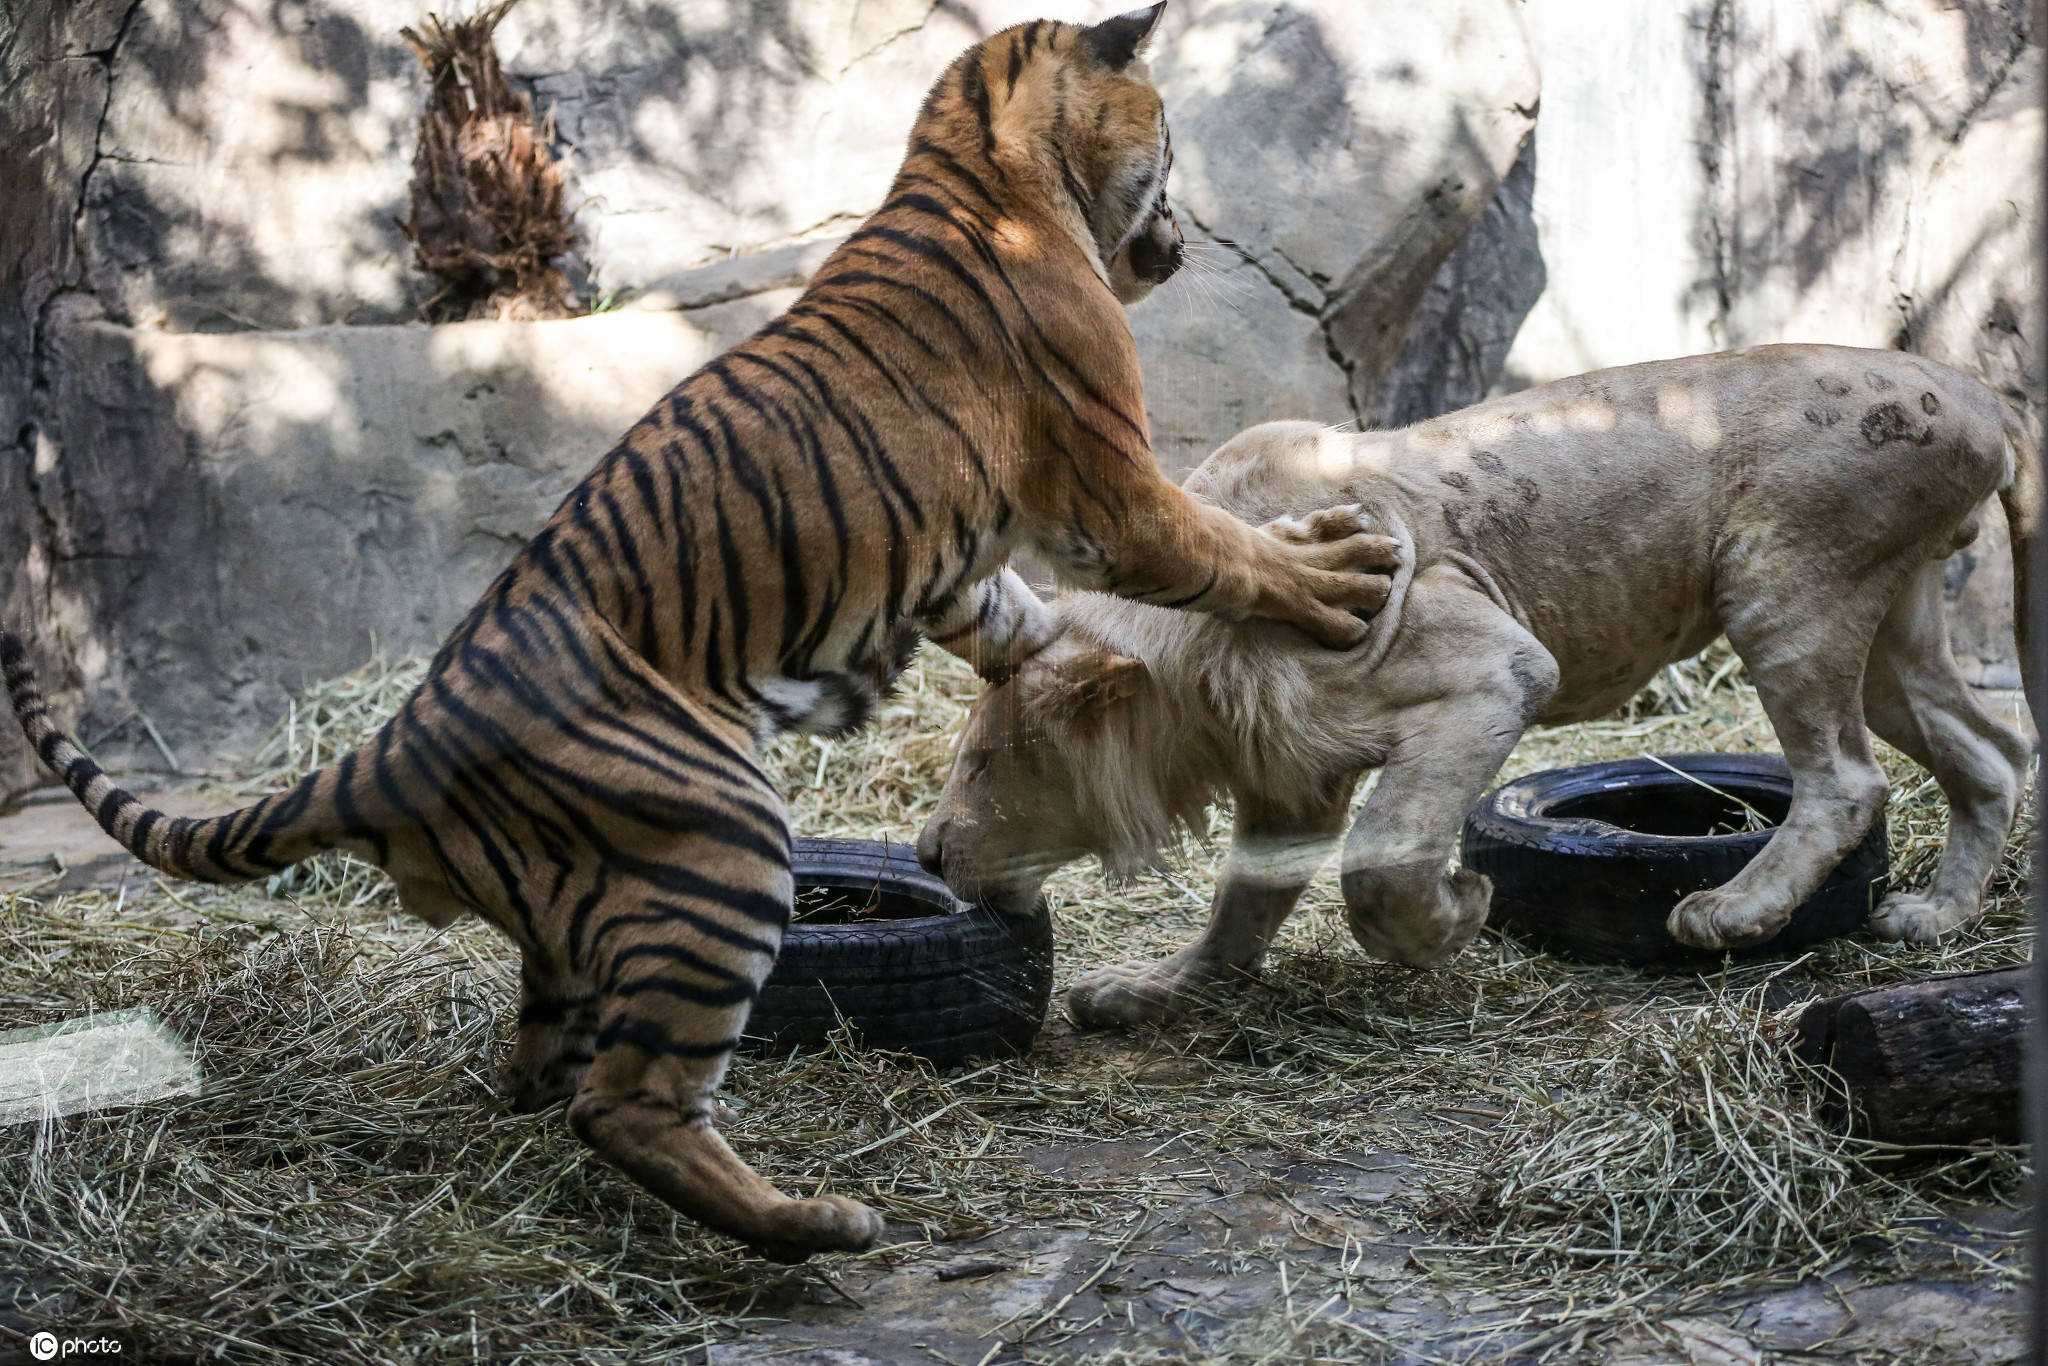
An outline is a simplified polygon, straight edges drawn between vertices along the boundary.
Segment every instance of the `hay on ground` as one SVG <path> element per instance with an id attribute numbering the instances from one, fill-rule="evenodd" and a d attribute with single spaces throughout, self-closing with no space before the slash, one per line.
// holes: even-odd
<path id="1" fill-rule="evenodd" d="M 738 1062 L 728 1085 L 735 1147 L 781 1186 L 853 1194 L 937 1241 L 1028 1220 L 1103 1227 L 1186 1194 L 1137 1171 L 1112 1190 L 1022 1160 L 1033 1149 L 1175 1135 L 1197 1153 L 1308 1158 L 1393 1149 L 1422 1172 L 1424 1193 L 1376 1208 L 1381 1227 L 1411 1243 L 1410 1276 L 1441 1288 L 1480 1292 L 1546 1333 L 1540 1356 L 1586 1351 L 1650 1321 L 1827 1267 L 2008 1285 L 2021 1274 L 2017 1249 L 1963 1245 L 1942 1232 L 1957 1209 L 2015 1206 L 2026 1174 L 2022 1149 L 1990 1146 L 1935 1165 L 1872 1164 L 1870 1148 L 1835 1133 L 1782 1043 L 1798 1003 L 1813 996 L 1946 971 L 2022 963 L 2029 948 L 2024 873 L 2031 806 L 1978 925 L 1936 948 L 1854 939 L 1702 979 L 1575 965 L 1485 937 L 1446 969 L 1420 973 L 1364 959 L 1348 941 L 1333 876 L 1318 880 L 1257 983 L 1168 1030 L 1079 1040 L 1056 1018 L 1032 1055 L 944 1077 L 905 1059 L 848 1051 Z M 0 1132 L 0 1245 L 41 1273 L 71 1332 L 90 1325 L 147 1334 L 162 1352 L 230 1350 L 240 1359 L 645 1359 L 737 1335 L 852 1269 L 945 1253 L 917 1242 L 784 1270 L 736 1254 L 589 1157 L 555 1114 L 507 1115 L 493 1085 L 517 1009 L 513 953 L 482 925 L 437 932 L 399 917 L 371 873 L 342 867 L 265 892 L 162 885 L 143 894 L 0 898 L 0 1028 L 46 1023 L 94 1010 L 148 1005 L 193 1043 L 208 1082 L 202 1095 Z M 912 839 L 935 796 L 975 679 L 952 659 L 926 652 L 868 732 L 840 741 L 787 737 L 768 756 L 800 832 Z M 1198 849 L 1172 872 L 1115 888 L 1090 867 L 1068 870 L 1051 887 L 1062 975 L 1178 947 L 1205 919 L 1214 850 Z M 1772 746 L 1753 688 L 1718 664 L 1664 701 L 1616 719 L 1531 735 L 1507 775 L 1604 756 Z M 301 697 L 246 784 L 273 788 L 367 735 L 417 678 L 417 661 L 382 660 Z M 1210 1360 L 1376 1360 L 1388 1350 L 1354 1323 L 1301 1319 L 1275 1305 Z M 1895 863 L 1906 884 L 1930 875 L 1946 813 L 1925 774 L 1887 750 Z M 1326 1263 L 1301 1268 L 1296 1303 L 1369 1304 L 1385 1289 Z M 1024 1334 L 1013 1360 L 1065 1361 L 1049 1327 Z"/>

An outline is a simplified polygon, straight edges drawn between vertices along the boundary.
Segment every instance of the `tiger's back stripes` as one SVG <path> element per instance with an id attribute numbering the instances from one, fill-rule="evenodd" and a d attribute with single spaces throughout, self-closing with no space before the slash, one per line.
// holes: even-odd
<path id="1" fill-rule="evenodd" d="M 1028 544 L 1080 584 L 1185 607 L 1290 620 L 1330 645 L 1349 645 L 1384 597 L 1392 545 L 1364 534 L 1326 545 L 1285 545 L 1181 494 L 1152 459 L 1134 344 L 1122 309 L 1176 269 L 1181 249 L 1164 190 L 1170 151 L 1162 111 L 1137 54 L 1163 5 L 1088 27 L 1041 21 L 1000 32 L 962 53 L 927 95 L 887 202 L 829 258 L 790 311 L 682 382 L 598 461 L 440 648 L 419 688 L 369 742 L 284 792 L 215 819 L 171 819 L 122 792 L 53 724 L 16 639 L 0 634 L 0 665 L 27 738 L 115 839 L 164 872 L 218 882 L 260 877 L 326 848 L 349 848 L 390 873 L 408 910 L 438 924 L 472 912 L 492 921 L 522 949 L 523 1001 L 506 1079 L 522 1109 L 569 1099 L 573 1127 L 600 1154 L 685 1213 L 780 1258 L 869 1245 L 882 1227 L 873 1211 L 842 1197 L 786 1198 L 734 1155 L 711 1125 L 712 1096 L 779 945 L 793 895 L 785 808 L 756 761 L 763 739 L 787 727 L 834 733 L 859 724 L 926 634 L 996 678 L 1048 638 L 1048 615 L 1004 562 Z"/>

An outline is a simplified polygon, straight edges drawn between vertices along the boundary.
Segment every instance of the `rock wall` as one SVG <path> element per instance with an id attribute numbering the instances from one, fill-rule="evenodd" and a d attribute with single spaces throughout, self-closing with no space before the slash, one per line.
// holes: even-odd
<path id="1" fill-rule="evenodd" d="M 1526 20 L 1546 82 L 1533 220 L 1549 280 L 1506 360 L 1514 383 L 1533 383 L 1608 365 L 1775 341 L 1822 341 L 1911 349 L 1977 375 L 2040 423 L 2047 409 L 2040 381 L 2042 51 L 2029 0 L 1703 0 L 1664 6 L 1621 0 L 1530 0 Z M 2010 565 L 2002 524 L 1994 513 L 1992 532 L 1951 564 L 1955 652 L 1975 682 L 2010 687 L 2019 681 L 2010 630 Z"/>
<path id="2" fill-rule="evenodd" d="M 19 6 L 0 13 L 0 620 L 24 636 L 46 666 L 45 689 L 67 710 L 78 706 L 86 673 L 102 671 L 106 662 L 90 607 L 70 586 L 67 573 L 79 549 L 48 516 L 40 495 L 57 462 L 57 450 L 42 437 L 39 417 L 47 408 L 46 323 L 83 285 L 77 238 L 82 185 L 94 164 L 99 121 L 108 98 L 112 60 L 133 13 L 133 0 L 80 0 L 69 6 Z M 13 741 L 0 746 L 0 797 L 36 777 L 33 758 Z"/>
<path id="3" fill-rule="evenodd" d="M 863 0 L 858 4 L 524 1 L 499 30 L 506 69 L 552 115 L 586 241 L 573 273 L 593 297 L 625 307 L 573 323 L 408 326 L 425 289 L 399 233 L 423 77 L 397 30 L 420 16 L 418 0 L 82 0 L 65 16 L 0 14 L 0 68 L 20 133 L 0 153 L 13 195 L 0 212 L 30 219 L 0 301 L 6 455 L 0 609 L 23 624 L 64 709 L 97 735 L 141 705 L 182 756 L 197 758 L 280 707 L 285 689 L 358 662 L 374 638 L 395 649 L 429 648 L 605 444 L 679 377 L 780 308 L 826 249 L 882 198 L 922 92 L 962 46 L 999 26 L 1042 15 L 1095 20 L 1102 5 L 1031 0 Z M 1481 393 L 1501 362 L 1469 335 L 1512 336 L 1521 309 L 1431 281 L 1471 275 L 1460 239 L 1530 238 L 1527 179 L 1496 195 L 1532 128 L 1538 87 L 1516 0 L 1457 0 L 1424 9 L 1381 0 L 1175 0 L 1153 62 L 1176 134 L 1175 192 L 1200 264 L 1135 313 L 1160 459 L 1178 472 L 1242 426 L 1276 416 L 1371 417 L 1440 368 Z M 34 773 L 18 745 L 0 740 L 0 789 Z M 1407 348 L 1408 318 L 1421 307 L 1437 320 Z"/>
<path id="4" fill-rule="evenodd" d="M 407 323 L 425 292 L 399 232 L 423 79 L 396 31 L 421 16 L 421 0 L 76 0 L 0 10 L 0 615 L 27 634 L 62 707 L 95 735 L 140 706 L 193 761 L 276 711 L 286 688 L 357 662 L 375 638 L 397 650 L 429 647 L 581 470 L 666 386 L 779 308 L 831 244 L 880 199 L 923 89 L 961 46 L 998 26 L 1043 14 L 1094 20 L 1108 7 L 1079 0 L 862 0 L 858 3 L 525 0 L 499 32 L 507 69 L 552 115 L 586 241 L 574 277 L 617 310 L 574 322 L 425 328 Z M 1174 0 L 1153 65 L 1176 133 L 1175 192 L 1197 264 L 1134 314 L 1161 463 L 1178 472 L 1242 426 L 1280 415 L 1393 424 L 1581 369 L 1753 342 L 1807 338 L 1909 346 L 1979 373 L 2035 411 L 2040 52 L 2023 0 L 1689 0 L 1671 7 L 1620 0 Z M 1991 539 L 1953 562 L 1957 649 L 1980 682 L 2012 681 L 2003 549 Z M 2 740 L 0 792 L 34 772 L 18 745 Z"/>

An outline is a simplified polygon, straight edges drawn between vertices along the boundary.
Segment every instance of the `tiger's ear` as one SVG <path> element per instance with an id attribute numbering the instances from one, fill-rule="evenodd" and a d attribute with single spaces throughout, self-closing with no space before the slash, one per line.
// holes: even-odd
<path id="1" fill-rule="evenodd" d="M 1099 649 L 1089 649 L 1060 663 L 1057 669 L 1059 695 L 1063 710 L 1074 717 L 1097 714 L 1137 693 L 1149 680 L 1149 671 L 1143 661 Z"/>
<path id="2" fill-rule="evenodd" d="M 1080 42 L 1103 64 L 1113 71 L 1121 71 L 1136 58 L 1152 33 L 1167 1 L 1159 0 L 1156 4 L 1126 12 L 1083 31 Z"/>

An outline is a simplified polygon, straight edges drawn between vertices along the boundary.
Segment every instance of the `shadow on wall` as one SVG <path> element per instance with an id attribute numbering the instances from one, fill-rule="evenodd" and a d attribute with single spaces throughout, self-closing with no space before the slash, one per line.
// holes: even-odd
<path id="1" fill-rule="evenodd" d="M 2022 378 L 2027 366 L 2001 340 L 1968 337 L 1972 330 L 2012 337 L 2039 283 L 2026 220 L 2039 204 L 2035 156 L 2022 155 L 2040 139 L 2037 97 L 2041 49 L 2031 44 L 2026 0 L 1963 6 L 1765 5 L 1753 0 L 1718 0 L 1694 10 L 1705 78 L 1697 132 L 1707 190 L 1697 206 L 1697 234 L 1712 262 L 1708 290 L 1725 345 L 1809 338 L 1912 349 L 1977 372 L 2041 410 L 2039 382 Z"/>
<path id="2" fill-rule="evenodd" d="M 1693 8 L 1690 22 L 1702 45 L 1697 143 L 1707 190 L 1697 205 L 1697 236 L 1710 257 L 1714 273 L 1699 286 L 1705 298 L 1684 302 L 1708 307 L 1725 336 L 1735 299 L 1746 288 L 1774 273 L 1787 272 L 1801 291 L 1821 282 L 1842 247 L 1872 229 L 1885 183 L 1905 159 L 1914 139 L 1906 121 L 1915 93 L 1886 81 L 1849 39 L 1841 17 L 1814 6 L 1812 42 L 1784 50 L 1771 15 L 1752 16 L 1742 0 L 1716 0 Z M 1782 165 L 1785 174 L 1756 174 L 1750 159 Z M 1771 127 L 1751 126 L 1767 110 Z"/>
<path id="3" fill-rule="evenodd" d="M 2039 338 L 2030 341 L 2020 320 L 2033 315 L 2042 279 L 2038 236 L 2041 54 L 2025 0 L 1967 5 L 1776 5 L 1757 0 L 1719 0 L 1695 9 L 1707 75 L 1699 125 L 1707 192 L 1700 205 L 1698 234 L 1711 253 L 1707 303 L 1723 344 L 1738 346 L 1778 340 L 1825 340 L 1912 350 L 1976 375 L 2018 407 L 2038 434 L 2048 405 L 2039 377 Z M 1973 682 L 2010 687 L 2019 681 L 2008 624 L 2012 587 L 2002 519 L 1994 515 L 1974 551 L 1950 562 L 1954 651 Z"/>
<path id="4" fill-rule="evenodd" d="M 114 81 L 95 156 L 74 175 L 46 180 L 48 197 L 84 195 L 85 274 L 113 321 L 80 289 L 47 311 L 37 362 L 36 406 L 20 456 L 50 571 L 37 592 L 69 603 L 71 640 L 36 643 L 45 670 L 75 669 L 97 730 L 141 702 L 188 755 L 279 710 L 288 686 L 355 666 L 375 639 L 396 650 L 431 647 L 582 471 L 673 382 L 789 302 L 774 291 L 676 313 L 534 325 L 518 341 L 485 330 L 279 325 L 406 316 L 423 291 L 392 218 L 402 209 L 424 76 L 396 35 L 418 0 L 346 0 L 346 13 L 273 2 L 140 0 L 105 57 Z M 1170 99 L 1190 216 L 1235 244 L 1226 270 L 1241 300 L 1215 304 L 1213 328 L 1165 297 L 1138 312 L 1149 376 L 1179 372 L 1155 400 L 1194 457 L 1260 419 L 1351 412 L 1346 380 L 1383 371 L 1430 276 L 1491 198 L 1534 114 L 1487 112 L 1534 98 L 1524 49 L 1495 42 L 1484 59 L 1445 56 L 1441 21 L 1404 12 L 1368 45 L 1311 14 L 1224 3 Z M 792 0 L 744 9 L 638 0 L 619 10 L 523 0 L 499 50 L 560 115 L 576 183 L 601 193 L 598 249 L 648 279 L 723 240 L 751 242 L 869 208 L 899 160 L 916 94 L 979 27 L 975 9 L 946 0 L 870 0 L 826 23 Z M 1334 324 L 1377 306 L 1400 319 L 1367 362 Z M 1514 11 L 1474 0 L 1457 22 L 1485 27 Z"/>
<path id="5" fill-rule="evenodd" d="M 283 442 L 287 490 L 241 489 L 258 503 L 234 507 L 224 484 L 274 397 L 245 387 L 246 410 L 190 429 L 172 420 L 186 396 L 155 392 L 95 318 L 176 332 L 231 332 L 410 318 L 427 289 L 399 232 L 425 79 L 397 29 L 420 18 L 420 0 L 82 0 L 75 6 L 0 11 L 0 193 L 8 232 L 0 256 L 0 500 L 0 614 L 28 638 L 61 711 L 91 696 L 90 726 L 122 713 L 138 695 L 209 729 L 274 705 L 284 681 L 357 663 L 372 631 L 393 644 L 428 643 L 483 584 L 459 568 L 449 589 L 404 554 L 419 525 L 407 482 L 371 479 L 357 495 L 318 495 L 311 438 L 326 427 L 361 437 L 395 396 L 371 375 L 335 375 L 336 392 L 359 396 Z M 740 161 L 765 159 L 764 141 L 784 138 L 789 86 L 827 59 L 796 27 L 794 2 L 687 8 L 690 27 L 652 0 L 600 16 L 614 42 L 615 119 L 634 149 L 652 147 L 655 106 L 681 146 L 716 143 Z M 688 348 L 673 351 L 662 383 L 588 423 L 539 414 L 563 460 L 580 471 L 683 370 Z M 452 458 L 484 483 L 521 484 L 485 438 L 436 446 L 432 428 L 395 437 L 394 463 Z M 335 563 L 335 601 L 365 606 L 355 617 L 312 607 L 265 616 L 265 581 L 320 575 L 313 561 Z M 271 508 L 273 529 L 351 523 L 370 529 L 353 542 L 335 530 L 295 540 L 237 520 Z M 519 13 L 544 25 L 594 22 L 571 0 L 526 0 Z M 35 764 L 14 746 L 1 744 L 0 790 L 34 778 Z M 516 528 L 469 527 L 447 534 L 477 541 L 502 563 Z M 207 687 L 172 678 L 182 650 L 215 670 Z M 525 486 L 531 522 L 559 492 L 537 477 Z M 711 249 L 709 237 L 664 245 L 693 259 Z M 535 389 L 534 376 L 506 370 L 503 392 Z M 246 534 L 262 553 L 212 558 Z M 384 595 L 365 586 L 383 573 L 403 591 Z M 862 6 L 885 21 L 896 8 L 885 1 Z M 767 63 L 738 60 L 750 49 L 779 55 Z"/>
<path id="6" fill-rule="evenodd" d="M 83 727 L 96 732 L 140 705 L 185 754 L 206 753 L 222 736 L 280 716 L 291 687 L 353 668 L 378 644 L 399 652 L 431 650 L 598 457 L 685 373 L 733 343 L 791 302 L 787 290 L 685 312 L 628 312 L 548 323 L 323 328 L 220 336 L 137 331 L 105 323 L 81 323 L 59 334 L 54 438 L 81 456 L 66 461 L 49 494 L 71 536 L 66 571 L 105 627 Z"/>
<path id="7" fill-rule="evenodd" d="M 1303 7 L 1226 2 L 1172 12 L 1154 72 L 1170 112 L 1176 152 L 1173 196 L 1191 243 L 1191 269 L 1134 314 L 1159 460 L 1172 473 L 1190 468 L 1230 435 L 1260 421 L 1301 417 L 1379 425 L 1427 416 L 1482 396 L 1499 377 L 1506 347 L 1542 284 L 1529 207 L 1533 160 L 1516 186 L 1501 187 L 1533 125 L 1538 82 L 1515 13 L 1482 5 L 1383 8 L 1371 33 Z"/>
<path id="8" fill-rule="evenodd" d="M 428 290 L 399 231 L 426 81 L 397 29 L 420 18 L 420 0 L 360 0 L 320 5 L 271 0 L 142 0 L 112 56 L 113 90 L 84 189 L 86 280 L 118 321 L 187 332 L 409 320 Z M 778 188 L 759 168 L 773 165 L 824 58 L 790 0 L 698 8 L 651 0 L 593 8 L 559 0 L 526 0 L 507 21 L 499 43 L 514 81 L 533 92 L 543 117 L 552 109 L 586 234 L 603 239 L 618 221 L 651 214 L 665 219 L 664 262 L 641 253 L 618 264 L 627 282 L 778 231 Z M 677 200 L 720 203 L 723 210 L 676 215 Z"/>

